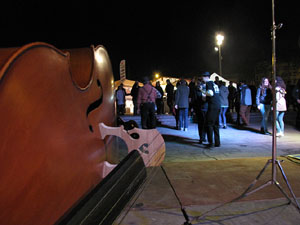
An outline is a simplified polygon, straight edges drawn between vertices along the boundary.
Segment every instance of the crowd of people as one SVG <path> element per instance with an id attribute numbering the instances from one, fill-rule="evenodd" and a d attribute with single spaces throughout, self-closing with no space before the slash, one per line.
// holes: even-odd
<path id="1" fill-rule="evenodd" d="M 168 113 L 174 115 L 176 120 L 176 129 L 187 132 L 189 123 L 189 115 L 198 123 L 199 143 L 208 142 L 208 147 L 220 147 L 220 139 L 219 128 L 226 129 L 228 119 L 240 126 L 249 126 L 251 112 L 259 110 L 262 116 L 261 125 L 261 133 L 267 135 L 271 134 L 268 130 L 268 120 L 270 112 L 272 109 L 272 87 L 268 78 L 263 77 L 260 84 L 257 88 L 253 85 L 247 85 L 245 81 L 240 81 L 235 88 L 231 81 L 227 87 L 217 76 L 213 82 L 210 78 L 210 73 L 206 72 L 197 77 L 193 78 L 189 84 L 183 79 L 178 81 L 175 89 L 172 83 L 168 80 L 164 91 L 158 80 L 154 88 L 146 76 L 143 80 L 143 87 L 139 87 L 138 82 L 135 82 L 131 89 L 131 93 L 134 109 L 134 115 L 141 115 L 142 129 L 152 129 L 156 127 L 156 114 L 164 114 L 164 103 L 163 98 L 165 92 L 167 99 Z M 276 136 L 280 137 L 284 135 L 284 116 L 290 104 L 297 111 L 296 126 L 300 129 L 300 79 L 296 86 L 287 90 L 287 86 L 281 77 L 276 77 L 275 83 L 276 85 L 276 127 L 277 131 Z M 127 95 L 122 83 L 115 92 L 118 115 L 124 115 L 125 110 L 125 96 Z M 237 117 L 235 121 L 232 120 L 232 112 L 236 112 Z"/>

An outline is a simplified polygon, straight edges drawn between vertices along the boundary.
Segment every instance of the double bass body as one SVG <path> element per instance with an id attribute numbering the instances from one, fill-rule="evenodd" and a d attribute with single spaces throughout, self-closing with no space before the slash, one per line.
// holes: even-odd
<path id="1" fill-rule="evenodd" d="M 115 126 L 114 91 L 114 82 L 112 70 L 109 58 L 105 48 L 101 46 L 88 48 L 61 51 L 46 43 L 31 43 L 20 48 L 0 49 L 0 111 L 1 121 L 0 150 L 0 218 L 1 224 L 31 224 L 53 224 L 73 205 L 105 177 L 104 168 L 104 161 L 113 162 L 113 155 L 109 149 L 113 141 L 113 137 L 107 137 L 104 141 L 100 139 L 98 124 L 102 122 L 110 126 Z"/>

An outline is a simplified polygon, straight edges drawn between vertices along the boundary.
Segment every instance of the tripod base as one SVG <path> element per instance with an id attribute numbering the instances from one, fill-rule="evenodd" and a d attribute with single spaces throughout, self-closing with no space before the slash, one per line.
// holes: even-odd
<path id="1" fill-rule="evenodd" d="M 288 200 L 288 204 L 292 204 L 295 206 L 299 213 L 300 213 L 300 206 L 292 189 L 289 183 L 282 167 L 279 160 L 277 160 L 269 159 L 263 168 L 259 173 L 255 179 L 242 194 L 238 197 L 209 210 L 204 213 L 200 216 L 194 217 L 193 221 L 199 222 L 202 219 L 209 213 L 226 205 L 229 204 L 233 203 L 254 193 L 266 187 L 271 185 L 275 185 L 280 191 L 287 199 Z M 269 165 L 270 164 L 272 164 L 272 179 L 261 185 L 256 188 L 254 188 L 255 185 L 258 181 L 266 169 Z M 286 192 L 284 190 L 276 179 L 276 170 L 277 166 L 279 168 L 283 178 L 286 183 L 289 190 L 291 194 L 292 198 L 290 198 Z"/>
<path id="2" fill-rule="evenodd" d="M 300 214 L 300 206 L 292 189 L 290 185 L 282 167 L 279 160 L 274 160 L 274 162 L 272 159 L 268 160 L 264 167 L 260 172 L 253 182 L 252 182 L 242 195 L 232 201 L 233 202 L 239 200 L 248 196 L 270 185 L 275 185 L 287 199 L 289 204 L 293 203 L 292 204 L 296 207 Z M 286 192 L 283 189 L 279 183 L 276 179 L 276 170 L 273 169 L 272 179 L 268 181 L 260 186 L 254 189 L 253 188 L 270 163 L 272 164 L 276 164 L 272 166 L 274 167 L 278 167 L 287 186 L 292 197 L 291 199 Z"/>

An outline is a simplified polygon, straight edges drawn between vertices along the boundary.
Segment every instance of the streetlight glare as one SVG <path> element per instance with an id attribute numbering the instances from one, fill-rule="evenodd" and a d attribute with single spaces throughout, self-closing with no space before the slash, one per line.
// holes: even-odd
<path id="1" fill-rule="evenodd" d="M 218 46 L 219 45 L 222 45 L 224 38 L 224 36 L 220 34 L 219 33 L 216 37 Z"/>
<path id="2" fill-rule="evenodd" d="M 215 47 L 215 51 L 218 51 L 219 53 L 219 75 L 222 75 L 222 57 L 221 48 L 224 38 L 225 37 L 221 34 L 217 34 L 216 37 L 218 47 Z"/>
<path id="3" fill-rule="evenodd" d="M 155 78 L 159 78 L 159 74 L 157 72 L 155 75 Z"/>

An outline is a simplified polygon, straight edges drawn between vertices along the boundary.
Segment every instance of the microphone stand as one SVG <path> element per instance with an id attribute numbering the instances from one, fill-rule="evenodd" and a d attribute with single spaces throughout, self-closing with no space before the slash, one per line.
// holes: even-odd
<path id="1" fill-rule="evenodd" d="M 235 201 L 248 196 L 253 193 L 270 185 L 275 185 L 288 200 L 288 204 L 292 203 L 296 207 L 300 214 L 300 206 L 292 189 L 285 174 L 280 162 L 277 158 L 277 150 L 276 127 L 276 120 L 277 116 L 276 111 L 276 92 L 275 88 L 276 84 L 275 82 L 276 78 L 276 45 L 275 41 L 276 37 L 275 32 L 276 30 L 281 28 L 283 24 L 276 25 L 275 22 L 275 9 L 274 11 L 275 5 L 274 0 L 272 0 L 272 20 L 273 22 L 271 30 L 272 38 L 272 93 L 273 97 L 272 102 L 273 112 L 272 131 L 273 129 L 272 138 L 272 159 L 268 160 L 264 167 L 260 172 L 256 178 L 250 185 L 242 195 L 234 200 Z M 258 187 L 253 190 L 252 189 L 263 173 L 270 163 L 272 166 L 272 178 L 264 184 Z M 290 192 L 292 200 L 288 195 L 283 189 L 277 180 L 277 167 L 278 167 L 287 186 Z M 293 203 L 292 199 L 295 201 Z"/>
<path id="2" fill-rule="evenodd" d="M 259 173 L 255 179 L 242 194 L 238 197 L 225 203 L 214 208 L 204 213 L 200 216 L 195 218 L 194 220 L 198 221 L 210 212 L 211 212 L 227 204 L 232 203 L 248 196 L 270 185 L 275 185 L 287 199 L 289 204 L 293 204 L 300 214 L 300 206 L 292 189 L 291 185 L 290 185 L 283 169 L 281 165 L 282 160 L 277 160 L 277 151 L 276 147 L 277 143 L 276 136 L 276 120 L 277 116 L 276 111 L 276 92 L 275 88 L 276 82 L 275 84 L 276 74 L 276 46 L 275 40 L 276 38 L 275 33 L 276 29 L 280 29 L 282 26 L 282 24 L 276 25 L 275 22 L 275 12 L 274 8 L 275 8 L 274 0 L 272 0 L 272 21 L 273 21 L 271 30 L 272 38 L 272 93 L 273 97 L 272 102 L 273 112 L 272 131 L 273 129 L 272 138 L 272 159 L 269 159 L 263 168 Z M 254 189 L 255 185 L 259 179 L 269 165 L 270 163 L 272 166 L 272 176 L 270 180 Z M 277 167 L 278 167 L 287 186 L 292 197 L 291 199 L 281 186 L 277 180 Z"/>

